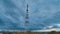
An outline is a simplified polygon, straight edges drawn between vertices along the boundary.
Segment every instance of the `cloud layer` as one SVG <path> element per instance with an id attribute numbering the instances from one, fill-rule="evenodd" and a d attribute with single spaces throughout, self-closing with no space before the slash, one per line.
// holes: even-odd
<path id="1" fill-rule="evenodd" d="M 4 30 L 4 29 L 8 30 L 6 29 L 19 30 L 24 30 L 25 28 L 25 16 L 26 12 L 25 14 L 26 10 L 26 6 L 28 3 L 29 7 L 29 9 L 28 7 L 29 11 L 29 21 L 30 21 L 28 29 L 33 30 L 47 29 L 54 27 L 56 26 L 54 25 L 58 25 L 55 27 L 60 26 L 58 24 L 60 23 L 60 0 L 0 0 L 0 29 Z"/>

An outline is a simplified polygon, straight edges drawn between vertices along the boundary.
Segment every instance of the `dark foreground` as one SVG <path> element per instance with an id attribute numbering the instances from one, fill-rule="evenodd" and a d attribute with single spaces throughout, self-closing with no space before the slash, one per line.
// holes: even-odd
<path id="1" fill-rule="evenodd" d="M 53 32 L 0 32 L 0 34 L 60 34 L 60 32 L 56 32 L 52 31 Z"/>

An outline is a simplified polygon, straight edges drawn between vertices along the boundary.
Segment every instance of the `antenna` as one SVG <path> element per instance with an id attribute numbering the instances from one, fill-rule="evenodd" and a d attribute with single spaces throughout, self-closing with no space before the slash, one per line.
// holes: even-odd
<path id="1" fill-rule="evenodd" d="M 29 28 L 28 30 L 29 24 L 29 14 L 28 10 L 29 12 L 28 7 L 28 3 L 27 6 L 26 12 L 25 21 L 25 28 L 28 32 Z"/>

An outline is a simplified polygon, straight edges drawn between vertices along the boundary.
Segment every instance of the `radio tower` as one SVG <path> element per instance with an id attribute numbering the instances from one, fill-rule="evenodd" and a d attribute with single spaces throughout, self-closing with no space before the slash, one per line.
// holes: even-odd
<path id="1" fill-rule="evenodd" d="M 28 4 L 27 5 L 27 6 L 25 18 L 25 25 L 26 33 L 24 34 L 28 34 L 29 30 L 29 15 Z"/>

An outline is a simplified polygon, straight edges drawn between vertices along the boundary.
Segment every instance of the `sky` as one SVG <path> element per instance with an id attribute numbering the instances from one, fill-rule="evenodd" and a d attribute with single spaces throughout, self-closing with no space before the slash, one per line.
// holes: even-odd
<path id="1" fill-rule="evenodd" d="M 40 30 L 54 28 L 60 28 L 60 0 L 0 0 L 0 30 L 25 30 L 26 26 L 25 25 L 25 18 L 27 6 L 28 3 L 29 8 L 28 6 L 29 14 L 29 24 L 27 25 L 29 25 L 28 29 L 31 30 Z"/>

